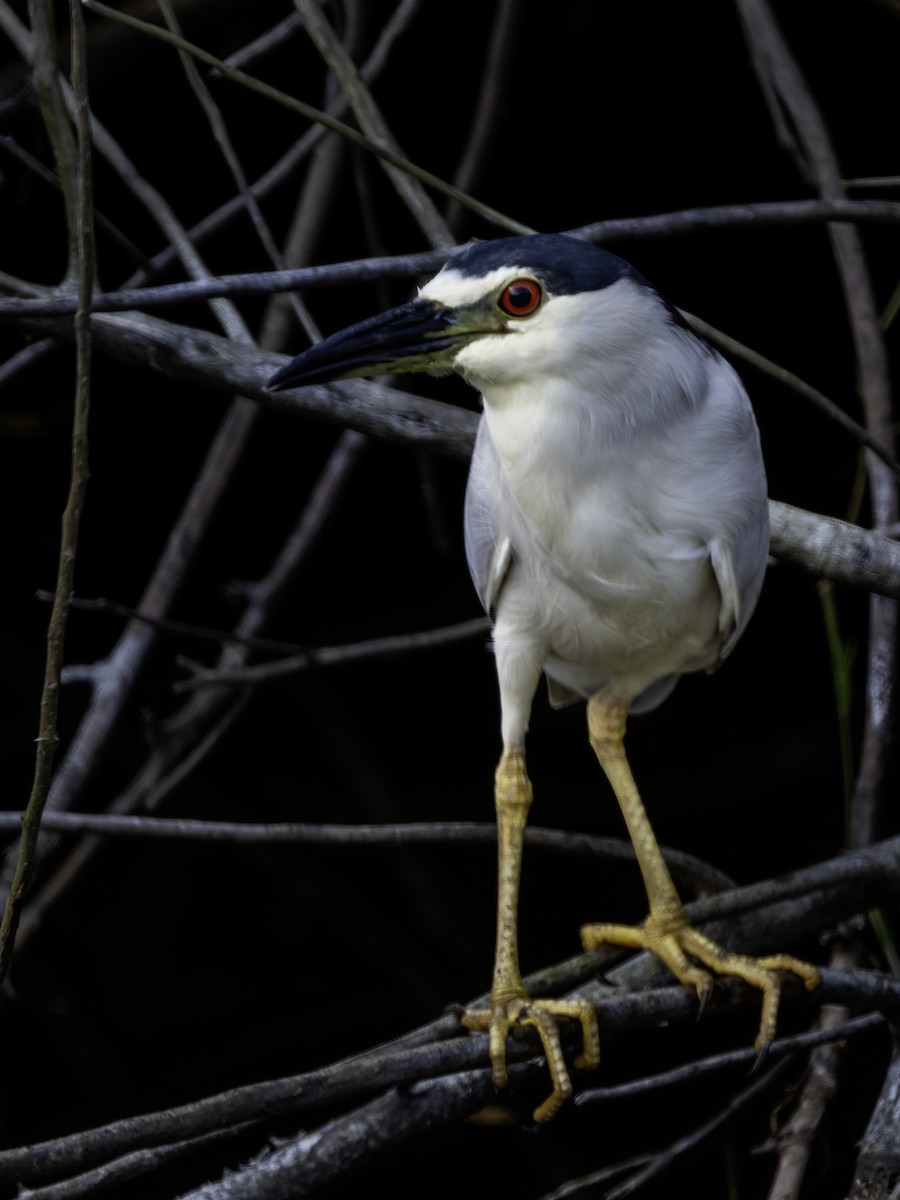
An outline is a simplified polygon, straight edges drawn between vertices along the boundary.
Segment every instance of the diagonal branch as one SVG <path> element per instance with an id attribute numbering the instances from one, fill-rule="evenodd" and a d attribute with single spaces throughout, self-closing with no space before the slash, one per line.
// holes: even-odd
<path id="1" fill-rule="evenodd" d="M 371 142 L 401 158 L 400 149 L 359 73 L 323 14 L 316 0 L 294 0 L 295 7 L 302 17 L 306 30 L 343 90 L 360 125 Z M 432 247 L 449 249 L 454 241 L 445 222 L 417 178 L 385 159 L 385 171 Z"/>

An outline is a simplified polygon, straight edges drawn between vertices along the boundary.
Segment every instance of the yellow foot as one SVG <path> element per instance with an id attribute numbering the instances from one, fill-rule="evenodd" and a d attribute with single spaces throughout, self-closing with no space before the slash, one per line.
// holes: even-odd
<path id="1" fill-rule="evenodd" d="M 536 1029 L 540 1037 L 551 1078 L 552 1093 L 533 1113 L 536 1122 L 548 1122 L 572 1095 L 572 1086 L 562 1049 L 559 1028 L 559 1019 L 577 1019 L 582 1026 L 583 1052 L 575 1061 L 575 1067 L 593 1069 L 599 1065 L 600 1057 L 599 1031 L 595 1010 L 589 1002 L 578 1000 L 533 999 L 523 992 L 501 1001 L 493 1001 L 490 1009 L 467 1011 L 462 1018 L 462 1023 L 469 1029 L 489 1032 L 489 1048 L 494 1085 L 501 1088 L 507 1085 L 506 1040 L 512 1029 L 531 1026 Z"/>
<path id="2" fill-rule="evenodd" d="M 734 976 L 759 989 L 763 995 L 760 1025 L 755 1044 L 756 1051 L 763 1051 L 774 1039 L 783 980 L 781 972 L 790 972 L 802 979 L 807 989 L 814 989 L 820 982 L 819 972 L 814 966 L 787 954 L 753 957 L 729 952 L 690 925 L 683 913 L 658 917 L 651 913 L 641 927 L 612 924 L 594 924 L 581 927 L 581 938 L 584 949 L 594 949 L 605 943 L 649 951 L 659 958 L 681 983 L 695 987 L 702 1006 L 711 995 L 714 974 Z M 709 971 L 694 966 L 688 959 L 689 955 L 707 967 Z"/>

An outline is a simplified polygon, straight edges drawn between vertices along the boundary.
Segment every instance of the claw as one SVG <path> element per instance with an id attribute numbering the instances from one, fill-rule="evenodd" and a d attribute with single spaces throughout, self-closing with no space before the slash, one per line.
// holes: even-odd
<path id="1" fill-rule="evenodd" d="M 788 972 L 798 976 L 809 990 L 816 987 L 821 979 L 814 966 L 792 956 L 783 954 L 755 958 L 727 951 L 689 924 L 682 909 L 658 915 L 651 911 L 643 926 L 626 926 L 607 924 L 584 926 L 581 931 L 583 946 L 591 950 L 605 942 L 648 951 L 656 955 L 682 983 L 694 987 L 699 999 L 699 1020 L 712 993 L 713 980 L 710 973 L 737 977 L 762 992 L 762 1010 L 755 1046 L 762 1056 L 775 1036 L 783 973 Z M 702 963 L 706 970 L 693 966 L 688 955 Z"/>
<path id="2" fill-rule="evenodd" d="M 697 987 L 698 1005 L 696 1020 L 699 1023 L 704 1014 L 712 995 L 713 989 L 712 979 L 707 974 L 705 981 L 702 985 Z"/>
<path id="3" fill-rule="evenodd" d="M 770 1041 L 756 1047 L 757 1051 L 757 1055 L 751 1068 L 750 1073 L 752 1075 L 761 1071 L 768 1057 L 771 1045 Z"/>
<path id="4" fill-rule="evenodd" d="M 461 1021 L 467 1028 L 488 1032 L 493 1083 L 499 1088 L 505 1087 L 508 1081 L 506 1046 L 508 1036 L 514 1029 L 529 1027 L 537 1029 L 551 1078 L 552 1092 L 534 1111 L 533 1116 L 536 1123 L 545 1123 L 552 1119 L 561 1107 L 572 1095 L 573 1087 L 562 1049 L 559 1022 L 565 1019 L 578 1019 L 582 1028 L 583 1048 L 575 1063 L 576 1068 L 593 1069 L 599 1065 L 600 1053 L 599 1031 L 595 1010 L 589 1002 L 580 1000 L 531 999 L 526 994 L 492 1004 L 491 1009 L 467 1011 Z"/>

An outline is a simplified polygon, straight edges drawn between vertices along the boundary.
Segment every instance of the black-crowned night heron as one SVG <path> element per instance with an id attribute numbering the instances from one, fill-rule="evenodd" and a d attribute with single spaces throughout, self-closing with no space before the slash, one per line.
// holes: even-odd
<path id="1" fill-rule="evenodd" d="M 650 912 L 642 926 L 587 925 L 581 931 L 585 948 L 608 942 L 651 951 L 705 1000 L 715 972 L 739 977 L 764 993 L 757 1047 L 764 1048 L 774 1037 L 783 971 L 795 972 L 811 988 L 819 981 L 815 968 L 786 954 L 755 959 L 726 951 L 690 925 L 657 843 L 627 762 L 623 742 L 627 714 L 658 706 L 684 672 L 714 669 L 732 650 L 755 606 L 766 567 L 769 537 L 766 481 L 757 428 L 749 401 L 735 372 L 628 263 L 601 249 L 562 235 L 534 235 L 471 244 L 454 255 L 414 300 L 327 338 L 296 358 L 269 381 L 270 389 L 383 373 L 455 371 L 483 394 L 483 412 L 467 485 L 464 538 L 473 582 L 494 623 L 493 640 L 501 703 L 503 749 L 495 779 L 499 853 L 497 940 L 490 1008 L 466 1013 L 465 1025 L 488 1031 L 495 1084 L 506 1083 L 506 1037 L 515 1026 L 536 1026 L 547 1058 L 554 1091 L 534 1114 L 547 1121 L 572 1091 L 557 1023 L 574 1017 L 584 1029 L 579 1066 L 597 1066 L 600 1038 L 593 1008 L 586 1001 L 531 998 L 523 987 L 518 958 L 517 912 L 524 830 L 532 796 L 524 748 L 532 701 L 543 671 L 554 706 L 586 696 L 589 740 L 620 804 L 647 890 Z"/>

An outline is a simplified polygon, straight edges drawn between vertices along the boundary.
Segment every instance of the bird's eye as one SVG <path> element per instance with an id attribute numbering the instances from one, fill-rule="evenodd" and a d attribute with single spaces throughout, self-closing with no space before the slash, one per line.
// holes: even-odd
<path id="1" fill-rule="evenodd" d="M 500 296 L 498 302 L 499 306 L 503 312 L 512 317 L 525 317 L 530 315 L 540 306 L 542 299 L 542 291 L 540 286 L 535 280 L 524 278 L 515 280 L 506 286 Z"/>

